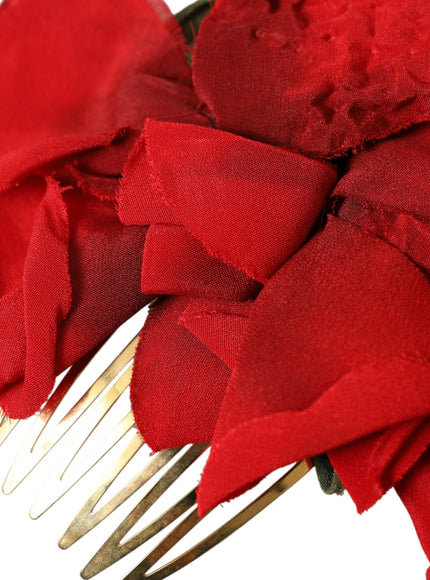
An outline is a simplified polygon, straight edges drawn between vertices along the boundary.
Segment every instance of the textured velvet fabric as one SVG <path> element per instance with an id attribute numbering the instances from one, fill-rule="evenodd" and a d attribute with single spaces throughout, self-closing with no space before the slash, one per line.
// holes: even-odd
<path id="1" fill-rule="evenodd" d="M 430 557 L 428 505 L 430 422 L 430 88 L 430 11 L 427 0 L 218 0 L 195 38 L 191 67 L 187 65 L 187 47 L 174 20 L 163 3 L 125 0 L 118 11 L 109 2 L 7 0 L 0 8 L 0 220 L 0 404 L 10 416 L 25 416 L 37 410 L 49 394 L 56 374 L 88 353 L 139 307 L 154 299 L 136 352 L 130 397 L 137 426 L 153 450 L 210 440 L 212 449 L 197 493 L 200 513 L 243 491 L 277 467 L 326 452 L 360 512 L 370 507 L 394 485 L 415 522 L 423 546 Z"/>

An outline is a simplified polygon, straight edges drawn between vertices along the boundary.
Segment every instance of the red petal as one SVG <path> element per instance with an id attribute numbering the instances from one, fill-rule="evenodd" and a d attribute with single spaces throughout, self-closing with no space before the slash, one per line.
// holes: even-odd
<path id="1" fill-rule="evenodd" d="M 147 137 L 143 133 L 133 149 L 125 167 L 118 199 L 118 211 L 122 223 L 129 225 L 170 224 L 181 224 L 173 209 L 168 205 L 167 200 L 163 198 L 163 193 L 153 174 L 153 170 L 146 152 L 145 142 Z"/>
<path id="2" fill-rule="evenodd" d="M 146 139 L 144 152 L 155 170 L 158 184 L 162 184 L 163 192 L 184 226 L 200 241 L 210 254 L 244 272 L 249 276 L 263 282 L 306 240 L 320 213 L 329 192 L 336 179 L 336 174 L 330 166 L 284 150 L 266 145 L 214 129 L 173 123 L 164 123 L 148 120 L 145 125 Z"/>
<path id="3" fill-rule="evenodd" d="M 179 320 L 186 328 L 232 369 L 238 354 L 252 306 L 252 301 L 240 302 L 215 301 L 192 299 Z"/>
<path id="4" fill-rule="evenodd" d="M 141 294 L 140 287 L 141 256 L 146 232 L 146 228 L 126 227 L 119 223 L 114 207 L 110 204 L 84 195 L 78 190 L 69 191 L 62 194 L 63 201 L 52 194 L 46 198 L 38 213 L 39 217 L 31 235 L 32 248 L 21 248 L 27 256 L 26 290 L 19 289 L 0 298 L 0 329 L 2 336 L 0 355 L 0 403 L 9 416 L 20 417 L 30 414 L 39 409 L 54 385 L 54 376 L 78 360 L 106 338 L 123 322 L 152 299 Z M 16 210 L 14 226 L 21 224 L 27 237 L 33 226 L 21 206 L 28 198 L 22 186 L 15 191 L 9 211 Z M 60 322 L 68 292 L 63 274 L 64 256 L 58 248 L 59 241 L 69 250 L 69 267 L 72 291 L 72 303 L 67 317 Z M 70 231 L 65 242 L 66 229 L 61 228 L 63 212 L 66 206 Z M 16 286 L 22 288 L 22 272 L 20 279 L 16 278 Z M 0 246 L 3 263 L 6 255 L 5 249 Z"/>
<path id="5" fill-rule="evenodd" d="M 38 142 L 36 148 L 33 142 L 18 150 L 11 150 L 0 156 L 0 191 L 5 190 L 13 185 L 16 180 L 20 180 L 30 174 L 35 172 L 41 166 L 47 164 L 67 155 L 71 155 L 80 151 L 108 145 L 118 136 L 118 130 L 113 133 L 100 133 L 88 135 L 64 135 L 55 139 L 48 139 Z"/>
<path id="6" fill-rule="evenodd" d="M 72 306 L 67 319 L 60 325 L 57 352 L 57 373 L 74 362 L 95 346 L 107 338 L 125 321 L 154 297 L 142 295 L 140 288 L 141 259 L 147 228 L 139 227 L 126 227 L 120 223 L 113 205 L 81 194 L 78 190 L 66 192 L 65 197 L 69 210 L 71 234 L 70 247 L 70 273 L 72 285 Z"/>
<path id="7" fill-rule="evenodd" d="M 391 244 L 412 260 L 419 267 L 430 273 L 430 223 L 424 222 L 413 215 L 399 210 L 386 210 L 381 207 L 375 208 L 367 207 L 364 200 L 364 205 L 352 199 L 345 199 L 341 206 L 336 212 L 337 217 L 359 226 L 368 232 Z"/>
<path id="8" fill-rule="evenodd" d="M 186 63 L 186 46 L 178 25 L 163 4 L 134 0 L 124 0 L 119 7 L 104 0 L 73 0 L 62 3 L 51 0 L 17 0 L 0 5 L 0 74 L 2 81 L 0 87 L 0 157 L 7 156 L 0 164 L 0 175 L 9 163 L 9 175 L 14 164 L 18 166 L 46 162 L 56 156 L 74 152 L 77 145 L 81 149 L 89 148 L 88 141 L 103 145 L 103 133 L 111 134 L 123 127 L 141 128 L 146 114 L 165 113 L 165 99 L 160 99 L 160 92 L 166 94 L 168 103 L 195 100 L 190 84 L 190 70 Z M 185 100 L 183 86 L 188 85 Z"/>
<path id="9" fill-rule="evenodd" d="M 424 123 L 401 134 L 368 146 L 361 152 L 352 158 L 346 173 L 340 180 L 333 192 L 333 195 L 354 199 L 365 203 L 367 207 L 381 207 L 402 212 L 407 212 L 430 221 L 430 199 L 428 193 L 430 189 L 430 124 Z"/>
<path id="10" fill-rule="evenodd" d="M 430 486 L 430 449 L 416 465 L 397 486 L 396 488 L 413 521 L 424 550 L 430 560 L 430 496 L 429 492 Z M 430 567 L 427 572 L 427 579 L 430 579 Z"/>
<path id="11" fill-rule="evenodd" d="M 395 246 L 423 269 L 430 271 L 430 205 L 428 193 L 430 186 L 430 170 L 428 160 L 430 156 L 430 124 L 422 124 L 402 134 L 369 146 L 351 160 L 348 170 L 335 187 L 332 195 L 337 198 L 335 211 L 337 216 L 355 224 Z"/>
<path id="12" fill-rule="evenodd" d="M 0 194 L 0 214 L 1 218 L 0 237 L 0 297 L 4 297 L 8 293 L 20 290 L 22 286 L 22 278 L 25 260 L 31 235 L 34 220 L 41 202 L 46 190 L 46 181 L 42 178 L 36 177 L 27 180 L 18 187 Z"/>
<path id="13" fill-rule="evenodd" d="M 426 450 L 430 442 L 430 420 L 419 418 L 400 424 L 365 438 L 352 444 L 334 450 L 329 453 L 330 460 L 341 480 L 353 498 L 360 513 L 368 509 L 389 489 L 398 482 L 417 461 Z"/>
<path id="14" fill-rule="evenodd" d="M 186 306 L 189 299 L 172 297 L 161 300 L 153 306 L 142 332 L 135 359 L 135 364 L 131 386 L 131 400 L 136 423 L 146 442 L 155 450 L 211 440 L 216 420 L 231 370 L 183 326 L 177 323 Z"/>
<path id="15" fill-rule="evenodd" d="M 200 495 L 200 509 L 204 511 L 239 489 L 281 465 L 338 447 L 388 426 L 426 415 L 430 404 L 430 340 L 428 332 L 430 321 L 430 287 L 423 275 L 399 252 L 383 242 L 340 220 L 330 217 L 327 226 L 286 263 L 264 288 L 257 300 L 249 321 L 247 333 L 220 414 L 210 459 L 202 480 Z"/>
<path id="16" fill-rule="evenodd" d="M 210 256 L 199 242 L 183 226 L 167 225 L 151 225 L 149 229 L 145 242 L 142 271 L 142 292 L 146 294 L 173 295 L 230 300 L 245 300 L 256 295 L 261 287 L 259 283 L 217 259 Z"/>
<path id="17" fill-rule="evenodd" d="M 193 62 L 194 82 L 201 101 L 207 105 L 216 118 L 219 128 L 273 144 L 285 146 L 313 156 L 330 157 L 358 147 L 365 141 L 384 137 L 401 129 L 430 118 L 430 14 L 427 0 L 359 0 L 347 3 L 342 0 L 281 0 L 274 2 L 255 0 L 218 0 L 210 14 L 203 22 L 198 35 Z"/>
<path id="18" fill-rule="evenodd" d="M 67 211 L 59 185 L 52 180 L 48 180 L 46 192 L 36 215 L 26 256 L 23 277 L 23 296 L 26 342 L 26 366 L 24 382 L 11 390 L 0 392 L 0 404 L 8 416 L 27 416 L 38 410 L 47 397 L 55 381 L 55 354 L 57 331 L 57 326 L 68 314 L 71 304 L 71 290 L 68 266 L 69 224 Z M 17 409 L 15 406 L 18 397 Z"/>

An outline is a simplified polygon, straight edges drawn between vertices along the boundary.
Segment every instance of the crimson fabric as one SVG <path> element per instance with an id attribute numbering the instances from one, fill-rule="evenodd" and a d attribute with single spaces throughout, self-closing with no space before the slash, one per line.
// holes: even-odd
<path id="1" fill-rule="evenodd" d="M 131 385 L 131 402 L 136 423 L 145 440 L 154 451 L 195 442 L 206 442 L 212 439 L 218 414 L 231 373 L 231 367 L 237 355 L 242 339 L 252 302 L 233 302 L 198 299 L 190 299 L 186 296 L 173 296 L 159 300 L 151 307 L 147 321 L 141 332 L 134 363 L 134 370 Z"/>
<path id="2" fill-rule="evenodd" d="M 422 82 L 428 75 L 430 37 L 426 23 L 430 17 L 425 4 L 362 0 L 346 6 L 341 1 L 265 2 L 219 1 L 201 26 L 193 57 L 193 79 L 204 117 L 187 124 L 149 120 L 126 165 L 118 206 L 123 223 L 149 228 L 142 269 L 142 291 L 172 295 L 158 304 L 143 331 L 132 382 L 133 408 L 137 423 L 154 449 L 212 438 L 212 451 L 198 491 L 199 513 L 244 490 L 271 470 L 296 460 L 327 451 L 360 510 L 368 508 L 390 487 L 409 475 L 429 444 L 429 344 L 426 334 L 430 315 L 428 280 L 423 274 L 429 262 L 427 210 L 428 172 L 428 125 L 422 124 L 371 146 L 365 144 L 429 119 L 429 93 Z M 208 375 L 216 376 L 212 354 L 231 368 L 219 382 L 216 399 Z M 257 287 L 237 286 L 237 270 L 266 285 L 253 305 Z M 348 163 L 341 158 L 339 182 L 327 159 L 364 149 Z M 323 158 L 327 164 L 312 164 L 310 157 Z M 321 214 L 333 213 L 324 225 Z M 212 118 L 216 129 L 207 127 Z"/>
<path id="3" fill-rule="evenodd" d="M 205 441 L 212 437 L 214 423 L 231 371 L 223 367 L 224 377 L 217 386 L 218 398 L 213 399 L 214 371 L 210 370 L 198 381 L 204 367 L 201 361 L 207 359 L 207 370 L 215 355 L 228 365 L 233 365 L 242 339 L 251 301 L 262 287 L 259 281 L 265 281 L 308 237 L 336 180 L 336 174 L 331 166 L 290 152 L 200 125 L 162 122 L 148 119 L 142 136 L 136 145 L 125 168 L 118 200 L 119 213 L 124 223 L 149 227 L 143 255 L 142 276 L 142 292 L 188 297 L 165 303 L 166 307 L 177 309 L 173 318 L 166 314 L 170 331 L 163 316 L 163 302 L 145 327 L 135 364 L 131 387 L 133 409 L 137 425 L 153 448 L 173 447 L 187 442 Z M 184 415 L 183 406 L 195 407 L 197 390 L 199 405 L 205 396 L 211 401 L 211 420 L 204 431 L 201 417 L 195 429 L 193 415 Z M 179 357 L 190 365 L 181 372 L 180 388 L 183 395 L 178 396 L 178 371 L 172 372 L 169 363 L 148 368 L 151 360 L 166 360 L 165 349 L 171 349 L 175 361 Z M 160 337 L 160 326 L 174 343 L 167 343 Z M 185 416 L 183 426 L 176 418 Z M 171 390 L 176 396 L 162 394 Z M 169 412 L 164 413 L 167 399 Z"/>
<path id="4" fill-rule="evenodd" d="M 409 512 L 414 522 L 422 544 L 430 560 L 430 449 L 414 467 L 401 482 L 397 485 L 396 489 Z M 427 580 L 430 580 L 430 567 L 427 572 Z"/>
<path id="5" fill-rule="evenodd" d="M 351 160 L 348 171 L 332 193 L 342 201 L 336 212 L 338 216 L 357 225 L 398 248 L 426 273 L 430 273 L 430 260 L 429 231 L 430 209 L 428 194 L 430 183 L 429 163 L 430 155 L 430 128 L 428 124 L 423 124 L 407 132 L 371 146 Z M 425 451 L 430 442 L 429 423 L 411 422 L 398 429 L 392 429 L 345 449 L 331 453 L 330 457 L 338 472 L 361 511 L 369 507 L 389 488 L 399 481 Z"/>
<path id="6" fill-rule="evenodd" d="M 414 216 L 430 220 L 430 202 L 428 193 L 430 184 L 430 123 L 422 123 L 405 132 L 368 146 L 358 155 L 354 156 L 349 163 L 348 170 L 336 186 L 335 195 L 358 201 L 371 208 L 379 207 L 404 213 L 408 212 Z"/>
<path id="7" fill-rule="evenodd" d="M 152 448 L 157 450 L 172 446 L 173 439 L 179 447 L 191 441 L 208 441 L 212 438 L 218 412 L 230 374 L 230 369 L 183 326 L 177 322 L 189 302 L 186 297 L 162 299 L 152 306 L 149 317 L 141 334 L 135 360 L 135 368 L 139 371 L 134 373 L 131 394 L 132 406 L 137 425 L 145 440 Z"/>
<path id="8" fill-rule="evenodd" d="M 266 285 L 260 294 L 251 313 L 245 337 L 220 413 L 210 455 L 199 489 L 199 508 L 202 513 L 277 467 L 339 447 L 390 426 L 427 415 L 430 408 L 430 342 L 428 337 L 430 288 L 428 282 L 413 264 L 398 251 L 356 227 L 329 216 L 327 226 L 289 260 Z M 403 280 L 400 288 L 396 283 L 399 276 Z"/>
<path id="9" fill-rule="evenodd" d="M 184 227 L 173 225 L 153 224 L 149 228 L 145 243 L 142 270 L 142 292 L 146 294 L 154 294 L 187 295 L 191 297 L 212 298 L 231 300 L 244 300 L 257 293 L 261 285 L 244 274 L 208 254 L 198 240 L 193 237 Z M 162 260 L 162 266 L 160 262 L 160 256 Z"/>
<path id="10" fill-rule="evenodd" d="M 0 346 L 0 405 L 10 417 L 28 416 L 40 408 L 53 386 L 55 375 L 85 355 L 152 298 L 140 293 L 141 259 L 147 228 L 126 227 L 118 221 L 115 199 L 123 167 L 148 115 L 162 119 L 201 120 L 186 58 L 186 47 L 178 25 L 164 4 L 126 0 L 120 10 L 102 0 L 91 3 L 75 0 L 60 5 L 50 0 L 33 3 L 28 0 L 14 0 L 0 5 L 0 121 L 2 129 L 0 137 L 0 328 L 2 339 Z"/>
<path id="11" fill-rule="evenodd" d="M 200 513 L 246 489 L 274 468 L 326 451 L 360 511 L 372 505 L 389 487 L 396 486 L 415 522 L 425 551 L 430 554 L 428 499 L 430 422 L 430 206 L 430 125 L 430 13 L 426 0 L 278 0 L 218 0 L 196 37 L 191 69 L 186 63 L 187 48 L 179 27 L 161 1 L 123 0 L 120 10 L 107 1 L 8 0 L 0 6 L 0 336 L 0 404 L 9 416 L 22 417 L 39 409 L 53 385 L 55 375 L 74 362 L 84 363 L 90 352 L 124 320 L 157 295 L 140 338 L 131 385 L 131 400 L 137 426 L 153 449 L 211 440 L 212 450 L 197 494 Z"/>
<path id="12" fill-rule="evenodd" d="M 2 235 L 0 248 L 2 259 L 2 277 L 8 281 L 1 289 L 0 309 L 1 349 L 2 364 L 0 370 L 0 405 L 10 417 L 28 416 L 38 410 L 52 389 L 55 375 L 80 358 L 111 334 L 115 329 L 149 300 L 140 293 L 140 267 L 145 231 L 123 226 L 118 220 L 112 204 L 85 196 L 77 190 L 61 191 L 57 183 L 50 178 L 47 182 L 41 177 L 28 179 L 17 190 L 0 196 L 3 217 L 22 215 L 25 219 L 20 224 L 22 231 L 19 239 L 20 228 L 15 227 L 12 239 Z M 29 213 L 16 213 L 27 199 Z"/>
<path id="13" fill-rule="evenodd" d="M 430 421 L 422 418 L 408 421 L 402 424 L 391 427 L 347 446 L 329 452 L 330 459 L 338 474 L 353 497 L 359 512 L 362 512 L 370 507 L 389 489 L 402 479 L 408 471 L 420 458 L 427 449 L 430 439 Z"/>
<path id="14" fill-rule="evenodd" d="M 142 167 L 148 167 L 146 189 L 154 188 L 159 197 L 172 208 L 187 230 L 200 241 L 210 254 L 244 272 L 250 277 L 263 282 L 305 241 L 321 212 L 324 203 L 336 179 L 336 174 L 330 166 L 287 151 L 210 128 L 149 120 L 145 123 L 145 141 L 141 145 Z M 127 198 L 124 193 L 120 199 L 128 214 L 132 213 L 129 205 L 138 206 L 140 193 L 133 173 L 134 186 L 128 185 Z"/>
<path id="15" fill-rule="evenodd" d="M 44 154 L 49 160 L 55 147 L 63 155 L 72 149 L 66 138 L 77 143 L 79 137 L 82 142 L 81 149 L 88 149 L 86 138 L 117 130 L 122 127 L 140 127 L 146 113 L 154 116 L 160 109 L 156 93 L 176 93 L 174 84 L 189 78 L 189 70 L 184 59 L 185 45 L 179 34 L 179 28 L 163 4 L 154 2 L 157 14 L 149 1 L 127 0 L 121 3 L 121 9 L 105 0 L 99 0 L 89 3 L 84 0 L 74 0 L 60 5 L 54 0 L 41 0 L 35 3 L 30 0 L 12 0 L 1 5 L 0 22 L 0 72 L 2 80 L 0 91 L 0 156 L 5 154 L 28 159 L 32 152 L 40 163 Z M 100 145 L 105 144 L 100 135 Z"/>
<path id="16" fill-rule="evenodd" d="M 186 328 L 231 368 L 233 368 L 241 343 L 251 309 L 254 301 L 237 302 L 213 301 L 192 299 L 179 320 Z"/>
<path id="17" fill-rule="evenodd" d="M 291 0 L 264 1 L 256 0 L 218 0 L 211 13 L 201 24 L 194 58 L 194 80 L 200 99 L 213 112 L 218 128 L 277 145 L 283 145 L 309 155 L 328 158 L 357 148 L 366 141 L 387 136 L 414 123 L 430 119 L 430 96 L 429 39 L 430 15 L 427 0 L 357 0 L 347 3 L 342 0 Z"/>

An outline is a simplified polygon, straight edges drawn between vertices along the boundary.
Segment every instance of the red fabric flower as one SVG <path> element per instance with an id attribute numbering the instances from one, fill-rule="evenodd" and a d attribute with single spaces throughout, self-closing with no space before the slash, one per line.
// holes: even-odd
<path id="1" fill-rule="evenodd" d="M 124 223 L 149 225 L 142 270 L 142 291 L 171 295 L 156 304 L 142 333 L 132 384 L 132 402 L 136 420 L 147 441 L 156 449 L 210 439 L 213 447 L 197 494 L 201 513 L 244 489 L 277 467 L 326 451 L 360 510 L 367 509 L 390 487 L 403 480 L 398 489 L 416 521 L 425 547 L 429 550 L 427 522 L 418 516 L 415 465 L 430 443 L 430 378 L 428 330 L 430 307 L 427 192 L 429 188 L 428 125 L 422 125 L 372 146 L 363 145 L 430 118 L 426 76 L 430 59 L 429 11 L 424 3 L 358 2 L 347 6 L 340 2 L 229 2 L 220 0 L 202 25 L 196 43 L 193 62 L 193 80 L 202 104 L 215 121 L 217 129 L 149 121 L 125 171 L 119 211 Z M 341 176 L 333 190 L 335 174 L 328 164 L 315 164 L 311 157 L 327 159 L 342 155 L 337 164 Z M 265 284 L 254 304 L 250 280 Z M 347 152 L 363 150 L 348 163 Z"/>
<path id="2" fill-rule="evenodd" d="M 423 486 L 429 484 L 430 400 L 430 249 L 430 163 L 430 12 L 426 0 L 308 0 L 219 0 L 203 23 L 195 43 L 192 71 L 185 63 L 185 44 L 164 5 L 127 0 L 118 12 L 102 0 L 90 3 L 75 0 L 60 8 L 52 1 L 15 0 L 0 7 L 0 71 L 4 80 L 0 92 L 0 196 L 5 224 L 1 238 L 0 318 L 2 374 L 0 404 L 12 417 L 34 412 L 46 398 L 56 374 L 93 347 L 153 295 L 161 297 L 152 305 L 137 351 L 130 394 L 136 423 L 153 449 L 211 440 L 213 447 L 197 494 L 201 513 L 248 487 L 275 468 L 326 451 L 360 511 L 371 506 L 389 487 L 396 486 L 415 521 L 425 549 L 430 556 L 430 526 Z"/>

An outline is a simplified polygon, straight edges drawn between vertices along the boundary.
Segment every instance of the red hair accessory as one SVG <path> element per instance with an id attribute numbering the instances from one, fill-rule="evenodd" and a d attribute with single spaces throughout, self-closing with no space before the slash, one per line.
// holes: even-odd
<path id="1" fill-rule="evenodd" d="M 210 440 L 213 447 L 197 493 L 201 513 L 246 489 L 270 471 L 293 461 L 325 453 L 361 511 L 374 504 L 388 488 L 395 486 L 413 518 L 425 550 L 430 557 L 430 526 L 428 505 L 430 422 L 430 207 L 428 199 L 430 181 L 430 12 L 426 0 L 358 0 L 350 4 L 337 0 L 219 0 L 203 23 L 196 39 L 191 70 L 186 64 L 186 45 L 164 5 L 126 0 L 118 12 L 102 0 L 90 3 L 74 0 L 61 7 L 51 1 L 15 0 L 0 7 L 0 121 L 0 201 L 4 223 L 0 243 L 2 266 L 0 310 L 1 407 L 13 417 L 36 412 L 51 390 L 55 374 L 87 353 L 133 312 L 157 296 L 141 334 L 131 387 L 132 405 L 138 427 L 154 450 Z"/>

